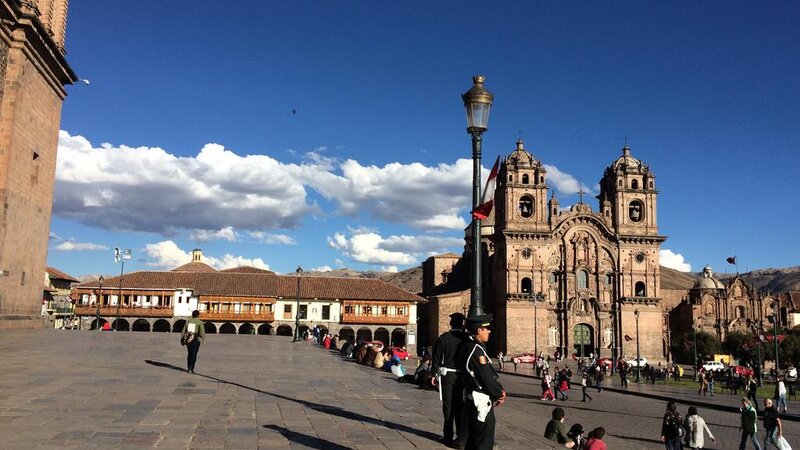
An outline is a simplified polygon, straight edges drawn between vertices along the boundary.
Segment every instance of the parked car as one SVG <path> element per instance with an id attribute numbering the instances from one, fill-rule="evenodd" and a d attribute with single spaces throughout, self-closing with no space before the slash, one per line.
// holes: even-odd
<path id="1" fill-rule="evenodd" d="M 519 355 L 513 356 L 510 361 L 514 364 L 527 363 L 533 364 L 537 361 L 537 356 L 533 353 L 524 353 Z"/>
<path id="2" fill-rule="evenodd" d="M 754 374 L 754 370 L 752 368 L 745 366 L 735 366 L 734 368 L 734 372 L 738 374 L 742 377 L 749 377 Z"/>
<path id="3" fill-rule="evenodd" d="M 407 360 L 409 359 L 409 355 L 407 351 L 403 348 L 401 347 L 390 347 L 390 352 L 395 356 L 403 360 Z"/>
<path id="4" fill-rule="evenodd" d="M 725 368 L 724 364 L 722 362 L 718 361 L 712 361 L 708 360 L 710 361 L 705 361 L 702 366 L 703 371 L 709 371 L 724 370 Z"/>
<path id="5" fill-rule="evenodd" d="M 643 367 L 648 364 L 648 360 L 644 357 L 640 357 L 638 358 L 633 358 L 626 361 L 626 363 L 632 367 Z"/>

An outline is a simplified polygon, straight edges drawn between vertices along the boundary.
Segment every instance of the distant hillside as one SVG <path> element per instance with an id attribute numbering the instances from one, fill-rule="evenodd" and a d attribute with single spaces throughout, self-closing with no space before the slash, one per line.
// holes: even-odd
<path id="1" fill-rule="evenodd" d="M 738 274 L 744 280 L 755 285 L 757 289 L 769 293 L 779 293 L 791 290 L 800 290 L 800 266 L 780 269 L 771 268 L 754 270 L 750 272 Z M 725 282 L 736 275 L 734 274 L 715 274 L 721 281 Z"/>
<path id="2" fill-rule="evenodd" d="M 304 272 L 303 276 L 334 277 L 359 278 L 376 278 L 380 279 L 409 292 L 417 294 L 421 292 L 422 288 L 422 268 L 418 266 L 399 272 L 378 272 L 372 271 L 362 272 L 345 268 L 322 272 L 308 271 L 310 272 Z"/>
<path id="3" fill-rule="evenodd" d="M 688 289 L 694 286 L 694 285 L 697 280 L 698 276 L 692 273 L 682 272 L 663 266 L 660 267 L 661 289 L 681 290 Z"/>

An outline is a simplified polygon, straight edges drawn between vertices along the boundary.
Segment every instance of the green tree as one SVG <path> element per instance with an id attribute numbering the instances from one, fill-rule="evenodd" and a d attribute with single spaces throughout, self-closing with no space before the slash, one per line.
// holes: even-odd
<path id="1" fill-rule="evenodd" d="M 703 359 L 710 358 L 714 355 L 720 353 L 722 348 L 719 339 L 713 334 L 703 331 L 699 331 L 696 336 L 697 342 L 697 350 L 698 358 Z"/>
<path id="2" fill-rule="evenodd" d="M 794 332 L 790 332 L 779 346 L 780 363 L 782 367 L 787 367 L 791 363 L 796 365 L 800 359 L 800 333 Z M 774 348 L 774 346 L 771 352 L 773 355 L 770 359 L 774 359 Z"/>
<path id="3" fill-rule="evenodd" d="M 743 362 L 749 361 L 755 364 L 757 360 L 757 352 L 754 345 L 761 345 L 754 333 L 739 331 L 735 331 L 727 334 L 722 346 L 722 350 L 726 353 Z"/>

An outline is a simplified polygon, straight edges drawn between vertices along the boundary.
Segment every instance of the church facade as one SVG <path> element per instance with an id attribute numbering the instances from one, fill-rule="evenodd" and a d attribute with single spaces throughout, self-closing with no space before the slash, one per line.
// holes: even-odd
<path id="1" fill-rule="evenodd" d="M 525 149 L 520 140 L 513 151 L 503 160 L 498 174 L 493 213 L 483 224 L 484 296 L 487 310 L 495 315 L 497 349 L 507 354 L 542 351 L 546 354 L 618 356 L 635 357 L 637 352 L 653 361 L 666 359 L 668 352 L 668 317 L 661 305 L 659 252 L 661 243 L 667 238 L 658 233 L 656 177 L 649 167 L 634 157 L 626 144 L 621 155 L 606 168 L 600 181 L 597 210 L 582 200 L 565 210 L 561 210 L 558 200 L 547 184 L 547 172 L 542 162 Z M 458 276 L 459 266 L 467 265 L 472 256 L 468 250 L 460 261 L 438 261 L 438 257 L 431 257 L 423 265 L 423 286 L 434 299 L 444 299 L 469 286 L 468 276 Z M 440 314 L 447 314 L 442 303 Z M 448 263 L 452 273 L 447 273 Z"/>

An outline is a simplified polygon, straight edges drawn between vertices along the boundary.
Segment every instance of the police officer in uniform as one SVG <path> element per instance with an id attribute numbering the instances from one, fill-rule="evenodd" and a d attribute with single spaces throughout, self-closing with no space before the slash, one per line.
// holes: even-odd
<path id="1" fill-rule="evenodd" d="M 451 330 L 442 334 L 437 340 L 433 350 L 431 372 L 435 377 L 431 379 L 434 386 L 438 385 L 444 419 L 443 436 L 440 442 L 446 445 L 454 447 L 462 447 L 465 443 L 465 426 L 462 413 L 463 397 L 463 386 L 459 379 L 457 365 L 457 356 L 467 336 L 463 330 L 464 320 L 464 315 L 460 313 L 452 313 L 450 317 Z"/>
<path id="2" fill-rule="evenodd" d="M 498 381 L 498 375 L 486 350 L 485 345 L 489 339 L 492 314 L 467 317 L 467 327 L 469 335 L 462 349 L 459 368 L 465 391 L 464 412 L 468 422 L 466 450 L 492 450 L 494 445 L 495 419 L 493 408 L 501 406 L 506 401 L 506 392 Z"/>

